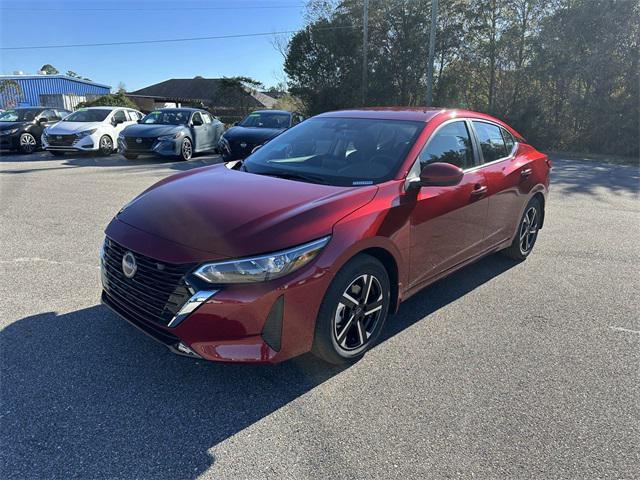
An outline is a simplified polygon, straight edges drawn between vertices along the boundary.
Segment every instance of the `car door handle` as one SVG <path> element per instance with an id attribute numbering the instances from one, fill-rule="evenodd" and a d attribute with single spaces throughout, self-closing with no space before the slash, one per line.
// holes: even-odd
<path id="1" fill-rule="evenodd" d="M 522 178 L 527 178 L 531 175 L 532 171 L 532 169 L 531 168 L 522 169 L 520 173 Z"/>
<path id="2" fill-rule="evenodd" d="M 472 196 L 477 197 L 482 196 L 486 194 L 488 190 L 488 187 L 483 185 L 478 184 L 477 183 L 471 193 Z"/>

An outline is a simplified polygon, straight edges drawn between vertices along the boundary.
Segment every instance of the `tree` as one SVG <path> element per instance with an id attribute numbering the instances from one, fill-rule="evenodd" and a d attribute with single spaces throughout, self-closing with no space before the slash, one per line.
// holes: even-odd
<path id="1" fill-rule="evenodd" d="M 129 108 L 138 109 L 138 106 L 131 100 L 127 97 L 123 91 L 118 92 L 113 94 L 102 95 L 94 100 L 78 103 L 77 108 L 100 106 L 112 106 L 125 107 Z"/>
<path id="2" fill-rule="evenodd" d="M 50 64 L 46 64 L 41 67 L 40 71 L 44 72 L 47 75 L 55 75 L 59 74 L 59 72 L 55 67 Z"/>
<path id="3" fill-rule="evenodd" d="M 494 114 L 510 123 L 538 148 L 638 155 L 639 94 L 638 43 L 640 36 L 640 4 L 632 0 L 440 0 L 436 51 L 434 97 L 436 104 L 446 107 L 462 107 Z M 301 99 L 308 114 L 360 105 L 362 46 L 362 0 L 310 0 L 306 15 L 307 25 L 292 36 L 286 48 L 278 47 L 285 55 L 284 67 L 290 92 Z M 424 98 L 430 0 L 387 0 L 370 4 L 367 99 L 371 105 L 422 105 Z"/>
<path id="4" fill-rule="evenodd" d="M 22 89 L 19 83 L 13 80 L 0 80 L 0 98 L 2 106 L 8 108 L 12 108 L 18 105 L 20 98 L 22 94 Z"/>

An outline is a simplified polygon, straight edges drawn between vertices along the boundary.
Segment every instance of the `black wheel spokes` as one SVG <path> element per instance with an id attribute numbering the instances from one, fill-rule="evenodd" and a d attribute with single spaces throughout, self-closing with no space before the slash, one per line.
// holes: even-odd
<path id="1" fill-rule="evenodd" d="M 368 342 L 376 326 L 383 307 L 383 298 L 381 284 L 375 276 L 366 274 L 356 278 L 345 290 L 339 302 L 334 321 L 334 335 L 339 346 L 346 350 L 353 350 L 361 347 Z"/>

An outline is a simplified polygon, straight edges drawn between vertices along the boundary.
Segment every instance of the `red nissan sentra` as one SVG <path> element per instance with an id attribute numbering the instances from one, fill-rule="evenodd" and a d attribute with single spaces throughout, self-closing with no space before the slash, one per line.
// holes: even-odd
<path id="1" fill-rule="evenodd" d="M 127 204 L 108 225 L 101 257 L 104 303 L 134 325 L 169 347 L 173 352 L 210 360 L 240 362 L 279 362 L 309 351 L 330 363 L 355 361 L 376 342 L 390 312 L 394 312 L 401 302 L 433 282 L 490 253 L 502 251 L 516 260 L 524 260 L 531 252 L 544 219 L 550 167 L 549 159 L 531 146 L 511 127 L 490 116 L 463 110 L 378 108 L 325 113 L 304 121 L 259 148 L 243 162 L 216 165 L 181 173 L 160 181 Z"/>

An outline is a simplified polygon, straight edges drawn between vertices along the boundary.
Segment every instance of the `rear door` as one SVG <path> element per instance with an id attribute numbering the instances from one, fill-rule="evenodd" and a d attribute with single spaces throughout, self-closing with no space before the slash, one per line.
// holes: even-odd
<path id="1" fill-rule="evenodd" d="M 494 123 L 482 120 L 473 120 L 472 125 L 480 148 L 483 164 L 482 169 L 487 180 L 488 194 L 487 239 L 491 245 L 496 245 L 511 238 L 531 189 L 531 170 L 526 156 L 518 154 L 518 145 L 513 136 L 504 128 Z"/>
<path id="2" fill-rule="evenodd" d="M 411 286 L 416 286 L 482 252 L 486 246 L 486 228 L 488 206 L 486 181 L 483 173 L 479 167 L 479 158 L 472 139 L 470 123 L 465 120 L 455 120 L 443 124 L 432 134 L 419 156 L 420 170 L 429 163 L 438 162 L 451 163 L 463 169 L 465 173 L 459 185 L 447 187 L 424 187 L 417 193 L 416 204 L 411 215 L 411 247 L 410 280 Z"/>
<path id="3" fill-rule="evenodd" d="M 114 128 L 115 132 L 114 140 L 116 140 L 120 132 L 127 126 L 132 123 L 129 119 L 124 110 L 118 109 L 113 115 L 111 120 L 111 124 Z"/>

